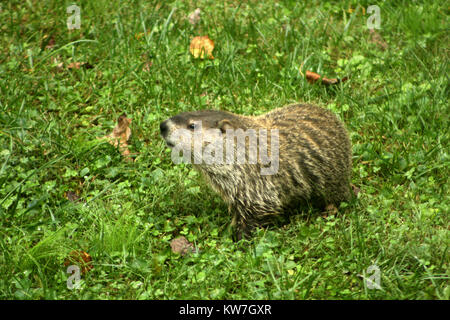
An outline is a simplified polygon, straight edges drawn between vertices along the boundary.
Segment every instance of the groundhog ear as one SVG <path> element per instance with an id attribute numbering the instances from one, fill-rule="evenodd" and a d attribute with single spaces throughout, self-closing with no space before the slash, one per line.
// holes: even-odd
<path id="1" fill-rule="evenodd" d="M 217 127 L 222 131 L 220 132 L 225 133 L 227 129 L 234 129 L 230 121 L 226 119 L 222 120 L 220 120 L 217 125 Z"/>

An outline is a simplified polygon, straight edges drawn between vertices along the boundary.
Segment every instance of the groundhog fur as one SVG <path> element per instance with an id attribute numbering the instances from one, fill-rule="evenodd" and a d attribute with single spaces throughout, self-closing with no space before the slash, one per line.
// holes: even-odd
<path id="1" fill-rule="evenodd" d="M 258 116 L 245 116 L 223 111 L 207 110 L 180 113 L 160 124 L 160 131 L 168 146 L 173 148 L 177 143 L 184 143 L 173 134 L 178 129 L 190 130 L 192 134 L 201 122 L 201 131 L 211 137 L 211 132 L 216 132 L 212 139 L 225 135 L 228 129 L 256 129 L 258 144 L 261 138 L 258 130 L 263 129 L 267 130 L 267 144 L 268 154 L 272 154 L 271 135 L 269 130 L 278 129 L 278 170 L 273 174 L 261 174 L 261 169 L 270 165 L 262 163 L 259 156 L 256 163 L 236 163 L 208 164 L 204 162 L 193 165 L 222 197 L 227 204 L 235 231 L 235 239 L 239 240 L 244 236 L 249 237 L 255 227 L 268 225 L 304 207 L 329 208 L 336 208 L 340 202 L 350 200 L 352 194 L 350 186 L 351 170 L 351 143 L 347 132 L 342 122 L 329 110 L 309 104 L 295 104 L 286 106 Z M 193 142 L 186 147 L 193 149 Z M 248 152 L 246 148 L 246 158 L 248 161 Z"/>

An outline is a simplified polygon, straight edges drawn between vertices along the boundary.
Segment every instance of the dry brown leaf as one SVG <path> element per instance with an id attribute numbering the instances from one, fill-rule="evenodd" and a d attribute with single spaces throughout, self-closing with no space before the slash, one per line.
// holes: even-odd
<path id="1" fill-rule="evenodd" d="M 130 152 L 128 149 L 128 141 L 131 135 L 131 130 L 129 126 L 131 123 L 132 119 L 126 117 L 126 115 L 124 112 L 118 119 L 116 126 L 110 134 L 104 137 L 100 138 L 101 139 L 106 138 L 110 144 L 116 147 L 118 146 L 119 150 L 126 160 L 133 160 L 130 156 Z"/>
<path id="2" fill-rule="evenodd" d="M 76 193 L 78 192 L 68 191 L 65 193 L 65 197 L 70 201 L 73 202 L 77 202 L 79 199 L 80 198 L 78 194 Z"/>
<path id="3" fill-rule="evenodd" d="M 318 74 L 310 71 L 306 71 L 306 78 L 308 82 L 313 83 L 320 79 L 321 76 Z"/>
<path id="4" fill-rule="evenodd" d="M 193 12 L 189 14 L 188 19 L 190 24 L 194 25 L 198 23 L 200 20 L 201 9 L 199 8 L 198 8 L 193 11 Z"/>
<path id="5" fill-rule="evenodd" d="M 332 85 L 337 84 L 337 83 L 346 81 L 348 79 L 347 77 L 340 79 L 335 78 L 331 79 L 330 79 L 326 77 L 321 77 L 321 75 L 311 71 L 306 71 L 306 77 L 307 81 L 311 83 L 315 83 L 317 81 L 321 78 L 323 78 L 321 80 L 322 84 L 328 85 Z"/>
<path id="6" fill-rule="evenodd" d="M 203 59 L 206 57 L 210 59 L 214 59 L 212 52 L 214 49 L 214 42 L 207 36 L 198 36 L 193 38 L 190 44 L 190 52 L 194 57 L 195 58 L 199 58 Z"/>
<path id="7" fill-rule="evenodd" d="M 150 61 L 148 62 L 146 62 L 143 67 L 142 70 L 145 72 L 149 72 L 152 65 L 152 62 Z"/>
<path id="8" fill-rule="evenodd" d="M 69 69 L 79 69 L 81 65 L 81 63 L 79 62 L 73 62 L 67 65 L 68 70 Z"/>
<path id="9" fill-rule="evenodd" d="M 384 51 L 385 50 L 388 48 L 388 44 L 387 44 L 379 33 L 373 29 L 370 29 L 369 31 L 371 36 L 369 41 L 377 45 L 380 49 Z"/>
<path id="10" fill-rule="evenodd" d="M 69 69 L 80 69 L 80 67 L 82 67 L 86 69 L 92 69 L 93 67 L 90 63 L 86 62 L 73 62 L 67 65 L 68 70 Z"/>
<path id="11" fill-rule="evenodd" d="M 196 251 L 193 245 L 183 236 L 177 238 L 172 240 L 170 244 L 171 246 L 172 252 L 180 254 L 183 256 L 187 254 L 192 252 L 196 252 Z"/>
<path id="12" fill-rule="evenodd" d="M 70 252 L 69 256 L 65 259 L 64 266 L 76 265 L 80 267 L 82 273 L 84 274 L 89 271 L 93 268 L 92 263 L 92 259 L 90 255 L 87 252 L 74 250 Z"/>
<path id="13" fill-rule="evenodd" d="M 115 141 L 113 143 L 116 147 L 118 143 L 122 145 L 126 145 L 131 135 L 131 128 L 130 130 L 129 126 L 131 123 L 132 119 L 126 117 L 125 113 L 118 118 L 117 124 L 113 131 L 108 137 Z"/>

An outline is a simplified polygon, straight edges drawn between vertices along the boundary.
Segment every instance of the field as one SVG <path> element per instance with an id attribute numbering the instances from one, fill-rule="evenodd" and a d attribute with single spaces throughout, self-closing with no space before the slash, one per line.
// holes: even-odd
<path id="1" fill-rule="evenodd" d="M 77 23 L 76 12 L 66 10 L 74 2 L 64 1 L 9 1 L 0 4 L 0 299 L 450 299 L 449 232 L 449 50 L 449 10 L 443 1 L 379 1 L 379 27 L 369 31 L 367 24 L 377 22 L 367 8 L 375 3 L 364 1 L 181 1 L 78 1 L 80 29 L 68 29 Z M 256 230 L 253 239 L 234 242 L 226 205 L 189 164 L 175 165 L 158 131 L 160 122 L 184 110 L 219 109 L 254 116 L 293 102 L 317 104 L 336 113 L 349 130 L 353 147 L 353 184 L 360 190 L 355 201 L 342 204 L 337 214 L 324 217 L 314 210 L 294 216 L 287 225 Z M 131 119 L 127 157 L 122 150 L 99 138 L 110 134 L 123 112 Z M 195 59 L 188 49 L 192 37 L 206 35 L 214 41 L 213 59 Z M 81 265 L 79 281 L 67 272 L 75 250 L 92 259 L 91 268 Z M 184 256 L 172 252 L 170 242 L 182 235 L 200 251 Z M 305 80 L 307 69 L 328 78 L 347 79 L 331 86 Z M 197 7 L 201 9 L 200 21 L 192 25 L 188 17 Z M 77 280 L 72 290 L 67 286 L 71 279 Z"/>

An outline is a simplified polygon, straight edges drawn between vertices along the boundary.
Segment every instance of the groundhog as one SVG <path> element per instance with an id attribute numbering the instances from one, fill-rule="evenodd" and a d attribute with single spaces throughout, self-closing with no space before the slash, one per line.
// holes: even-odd
<path id="1" fill-rule="evenodd" d="M 182 152 L 184 161 L 192 163 L 195 168 L 202 173 L 213 189 L 219 193 L 227 204 L 232 217 L 236 240 L 250 236 L 253 228 L 270 224 L 305 207 L 336 208 L 340 202 L 350 200 L 351 196 L 350 182 L 351 172 L 351 143 L 347 132 L 342 122 L 329 110 L 308 104 L 295 104 L 286 106 L 258 116 L 245 116 L 223 111 L 207 110 L 181 113 L 160 123 L 160 132 L 167 145 L 172 148 L 172 159 L 176 162 L 181 159 L 176 157 Z"/>

